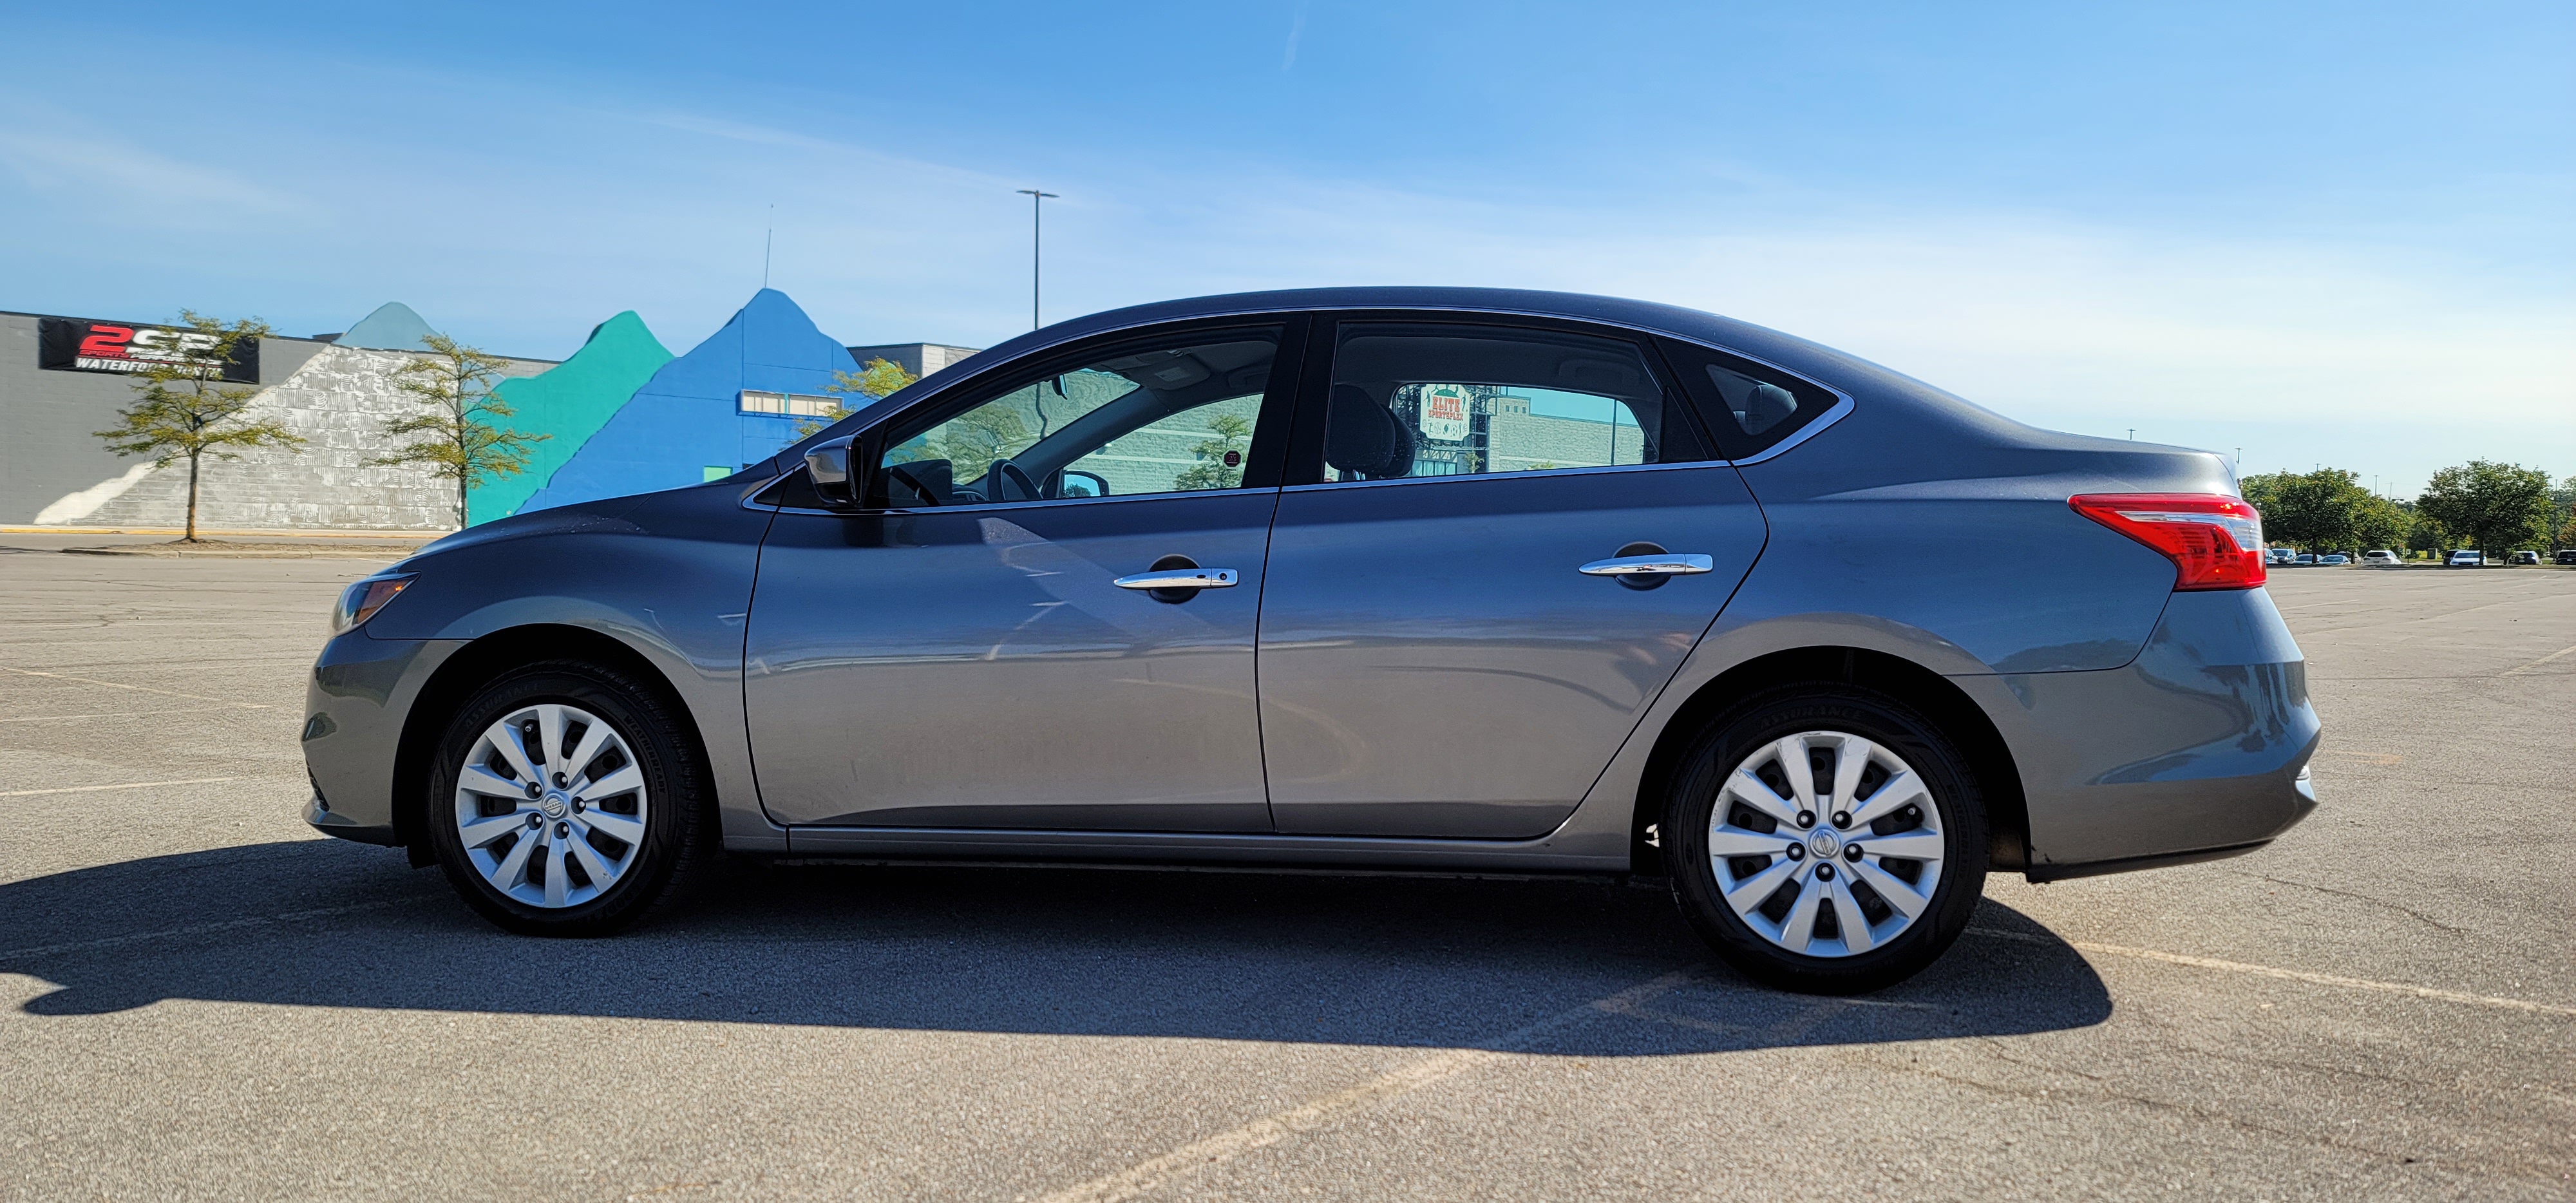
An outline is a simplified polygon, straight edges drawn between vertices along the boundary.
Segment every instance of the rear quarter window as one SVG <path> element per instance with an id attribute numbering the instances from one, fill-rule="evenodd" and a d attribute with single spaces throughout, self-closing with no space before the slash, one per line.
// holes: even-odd
<path id="1" fill-rule="evenodd" d="M 1667 338 L 1658 340 L 1691 401 L 1727 459 L 1750 458 L 1791 438 L 1841 402 L 1842 397 L 1832 389 L 1768 365 L 1697 344 Z"/>

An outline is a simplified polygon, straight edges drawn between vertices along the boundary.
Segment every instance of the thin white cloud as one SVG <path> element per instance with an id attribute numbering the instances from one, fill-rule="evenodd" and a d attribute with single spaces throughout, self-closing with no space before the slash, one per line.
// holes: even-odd
<path id="1" fill-rule="evenodd" d="M 309 207 L 290 193 L 255 182 L 237 172 L 155 151 L 128 139 L 94 128 L 73 133 L 0 129 L 0 160 L 32 189 L 76 198 L 81 205 L 165 213 L 189 225 L 201 225 L 208 219 L 244 215 L 289 215 L 309 211 Z"/>
<path id="2" fill-rule="evenodd" d="M 1282 73 L 1291 70 L 1295 64 L 1304 27 L 1308 16 L 1309 0 L 1298 0 L 1294 10 L 1285 45 L 1281 67 Z"/>

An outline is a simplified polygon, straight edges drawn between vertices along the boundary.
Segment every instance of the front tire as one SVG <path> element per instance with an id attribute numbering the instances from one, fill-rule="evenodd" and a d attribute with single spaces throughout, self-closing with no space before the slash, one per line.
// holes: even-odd
<path id="1" fill-rule="evenodd" d="M 1659 827 L 1676 898 L 1686 917 L 1724 960 L 1759 983 L 1804 993 L 1848 994 L 1872 991 L 1906 979 L 1935 960 L 1964 929 L 1982 893 L 1987 843 L 1983 799 L 1967 760 L 1937 726 L 1895 698 L 1853 686 L 1816 684 L 1783 689 L 1753 698 L 1709 723 L 1676 771 Z"/>
<path id="2" fill-rule="evenodd" d="M 451 718 L 432 763 L 424 826 L 443 871 L 465 901 L 494 924 L 521 934 L 572 936 L 608 935 L 681 898 L 715 858 L 706 771 L 687 723 L 659 693 L 623 671 L 578 661 L 552 661 L 516 668 L 477 691 Z"/>

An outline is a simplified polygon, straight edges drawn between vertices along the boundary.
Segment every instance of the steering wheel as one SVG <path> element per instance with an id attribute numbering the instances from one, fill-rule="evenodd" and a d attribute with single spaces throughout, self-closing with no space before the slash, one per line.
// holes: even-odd
<path id="1" fill-rule="evenodd" d="M 901 482 L 922 499 L 922 505 L 936 506 L 943 504 L 936 493 L 923 481 L 906 467 L 900 464 L 890 464 L 885 466 L 888 475 Z"/>
<path id="2" fill-rule="evenodd" d="M 995 471 L 1000 480 L 1015 486 L 1024 492 L 1026 500 L 1041 500 L 1041 494 L 1037 485 L 1029 475 L 1013 461 L 1005 459 L 995 462 Z M 997 500 L 1012 500 L 1006 496 Z"/>

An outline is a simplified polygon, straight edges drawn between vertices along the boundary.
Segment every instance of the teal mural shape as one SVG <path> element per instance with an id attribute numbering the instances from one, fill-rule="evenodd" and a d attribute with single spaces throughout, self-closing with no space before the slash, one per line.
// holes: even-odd
<path id="1" fill-rule="evenodd" d="M 597 325 L 579 350 L 564 362 L 538 375 L 506 380 L 494 387 L 494 395 L 515 412 L 499 424 L 526 433 L 550 436 L 530 447 L 526 470 L 510 477 L 485 481 L 469 491 L 468 506 L 471 521 L 477 524 L 514 513 L 555 475 L 674 355 L 659 342 L 636 313 L 626 310 Z"/>

